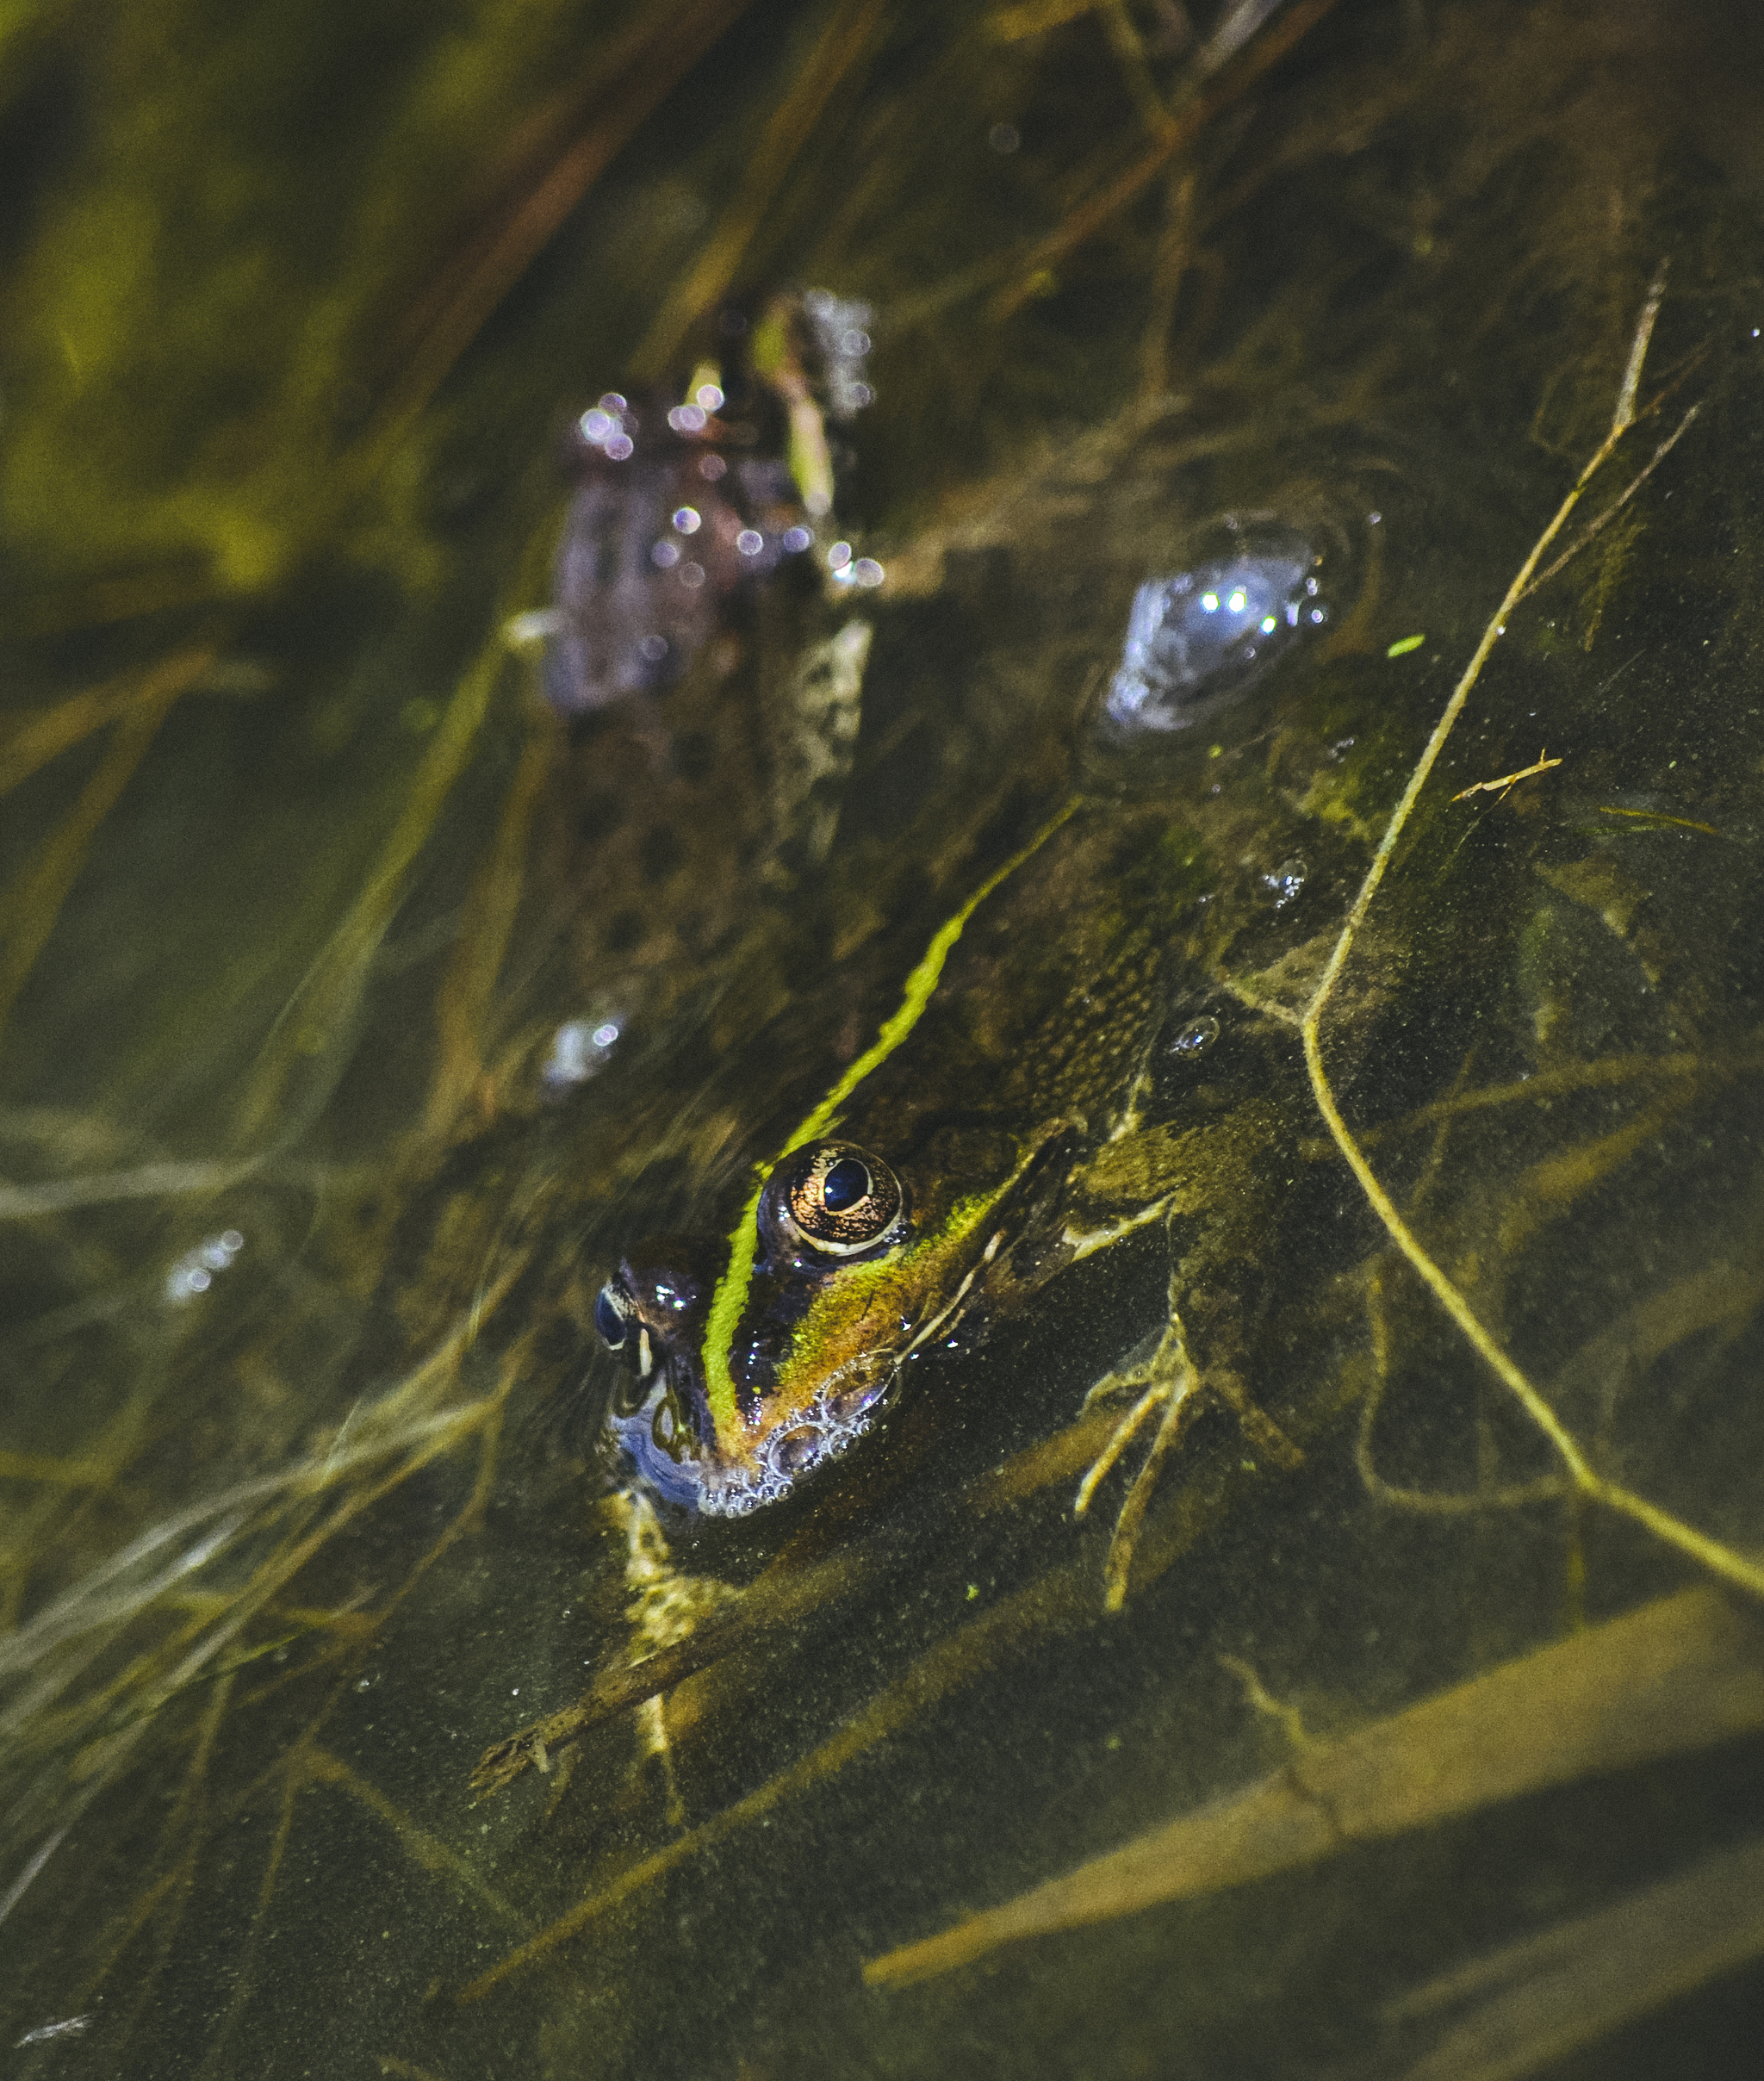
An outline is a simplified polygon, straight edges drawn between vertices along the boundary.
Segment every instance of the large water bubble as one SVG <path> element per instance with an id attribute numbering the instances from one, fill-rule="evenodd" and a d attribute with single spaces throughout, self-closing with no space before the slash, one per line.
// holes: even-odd
<path id="1" fill-rule="evenodd" d="M 1117 741 L 1146 732 L 1173 733 L 1204 722 L 1259 680 L 1298 641 L 1328 618 L 1317 575 L 1320 556 L 1305 536 L 1285 525 L 1227 521 L 1202 545 L 1215 551 L 1176 575 L 1154 577 L 1140 586 L 1134 598 L 1123 653 L 1102 705 L 1103 733 Z"/>

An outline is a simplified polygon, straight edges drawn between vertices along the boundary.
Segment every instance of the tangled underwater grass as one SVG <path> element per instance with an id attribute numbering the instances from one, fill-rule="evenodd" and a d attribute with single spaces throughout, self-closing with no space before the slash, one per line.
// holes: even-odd
<path id="1" fill-rule="evenodd" d="M 419 212 L 432 278 L 388 283 L 363 233 L 306 337 L 334 376 L 401 302 L 402 337 L 374 368 L 366 415 L 339 436 L 312 363 L 278 363 L 252 421 L 276 458 L 230 475 L 210 448 L 155 499 L 123 481 L 47 377 L 13 464 L 12 509 L 31 516 L 0 786 L 19 808 L 0 894 L 0 1018 L 11 1042 L 0 1212 L 15 1237 L 0 1721 L 5 1731 L 0 1941 L 16 1947 L 4 2014 L 14 2041 L 84 2017 L 94 2044 L 228 2072 L 254 2047 L 314 2041 L 289 2027 L 316 1985 L 390 2072 L 446 2073 L 525 2003 L 542 2058 L 615 2070 L 705 2028 L 791 2063 L 826 2050 L 767 1990 L 817 1990 L 821 2028 L 909 2043 L 936 2010 L 902 2007 L 885 2027 L 859 1967 L 1279 1769 L 1293 1726 L 1388 1740 L 1388 1786 L 1426 1749 L 1412 1715 L 1525 1667 L 1546 1720 L 1568 1666 L 1645 1624 L 1708 1648 L 1708 1685 L 1730 1700 L 1755 1675 L 1748 1623 L 1705 1590 L 1661 1602 L 1692 1571 L 1764 1588 L 1740 1386 L 1761 1282 L 1747 1166 L 1757 1022 L 1726 948 L 1688 922 L 1717 885 L 1742 909 L 1755 841 L 1736 686 L 1754 606 L 1709 573 L 1757 555 L 1745 501 L 1699 444 L 1733 426 L 1755 379 L 1728 339 L 1756 276 L 1715 203 L 1658 199 L 1664 127 L 1611 123 L 1608 77 L 1567 85 L 1586 54 L 1573 9 L 1443 10 L 1429 56 L 1378 53 L 1348 3 L 1276 10 L 1239 62 L 1158 48 L 1150 9 L 976 13 L 938 43 L 908 10 L 830 7 L 761 52 L 738 115 L 664 97 L 714 63 L 732 6 L 643 11 L 598 44 L 583 79 L 545 101 L 531 79 L 575 29 L 567 9 L 509 54 L 472 121 L 507 143 L 472 233 Z M 1373 573 L 1299 724 L 1256 747 L 1276 780 L 1301 729 L 1359 741 L 1315 767 L 1307 810 L 1363 867 L 1302 959 L 1223 979 L 1294 1028 L 1323 1129 L 1294 1177 L 1353 1178 L 1357 1240 L 1268 1304 L 1262 1351 L 1290 1370 L 1259 1391 L 1308 1457 L 1301 1475 L 1245 1465 L 1177 1396 L 1111 1559 L 1111 1525 L 1072 1528 L 1071 1496 L 1116 1426 L 1082 1388 L 936 1491 L 940 1514 L 839 1506 L 726 1572 L 687 1542 L 664 1557 L 718 1592 L 671 1639 L 627 1618 L 645 1533 L 599 1502 L 533 1412 L 580 1370 L 570 1330 L 624 1204 L 739 1161 L 748 1128 L 729 1084 L 683 1100 L 668 1017 L 684 1034 L 762 1030 L 775 1004 L 755 979 L 807 943 L 869 1003 L 901 965 L 885 924 L 865 924 L 888 845 L 831 870 L 833 919 L 804 928 L 795 891 L 705 953 L 710 991 L 657 999 L 652 1040 L 559 1112 L 532 1073 L 560 1016 L 581 1011 L 558 914 L 579 899 L 547 877 L 560 755 L 500 632 L 542 599 L 560 494 L 537 465 L 475 535 L 434 489 L 508 366 L 474 343 L 571 210 L 635 225 L 630 308 L 602 321 L 581 394 L 627 369 L 659 378 L 732 286 L 772 270 L 839 280 L 881 311 L 876 449 L 852 494 L 898 590 L 941 603 L 1135 450 L 1208 509 L 1233 474 L 1279 481 L 1279 433 L 1245 437 L 1301 400 L 1304 459 L 1351 429 L 1394 520 L 1413 446 L 1390 420 L 1454 394 L 1414 330 L 1530 342 L 1477 394 L 1501 426 L 1498 491 L 1450 581 Z M 205 749 L 222 764 L 254 749 L 263 792 L 219 826 L 245 864 L 165 980 L 115 950 L 143 929 L 118 885 L 165 886 L 162 822 Z M 978 879 L 972 850 L 1003 790 L 980 723 L 932 739 L 952 778 L 899 849 L 918 849 L 936 902 Z M 1039 165 L 1007 154 L 953 233 L 899 142 L 967 106 L 1059 141 Z M 1561 1941 L 1590 1973 L 1612 1904 L 1727 1885 L 1686 1808 L 1674 1879 L 1641 1866 L 1574 1895 Z M 1651 1935 L 1630 1984 L 1655 2006 L 1756 1956 L 1755 1922 Z M 1245 258 L 1295 173 L 1340 181 L 1322 258 L 1283 267 L 1270 288 Z M 1655 663 L 1603 699 L 1619 647 L 1721 610 L 1702 683 Z M 1067 1339 L 1114 1363 L 1080 1296 L 978 1376 L 1001 1397 Z M 759 1871 L 786 1901 L 766 1944 L 726 1935 L 712 1964 L 674 1928 L 676 1910 L 735 1918 Z M 211 1230 L 245 1244 L 208 1294 L 171 1304 L 165 1276 Z M 666 233 L 681 164 L 745 170 L 707 218 Z M 336 607 L 360 656 L 308 662 L 283 602 Z M 853 795 L 925 725 L 931 696 L 858 739 Z M 254 850 L 245 827 L 288 787 L 335 824 Z M 566 297 L 535 320 L 530 397 L 562 388 L 559 342 L 578 314 Z M 1543 728 L 1563 763 L 1504 803 L 1455 788 L 1519 765 Z M 881 1816 L 953 1816 L 910 1883 Z M 1463 121 L 1426 178 L 1409 177 L 1414 136 L 1448 102 Z M 1418 1895 L 1450 1884 L 1436 1824 L 1413 1827 Z M 430 122 L 456 59 L 436 46 L 401 134 Z M 1355 273 L 1366 224 L 1426 283 Z M 1685 1747 L 1742 1740 L 1757 1725 L 1686 1715 Z M 72 200 L 44 218 L 38 277 L 68 250 Z M 1641 1767 L 1642 1750 L 1589 1750 L 1573 1783 Z M 1628 197 L 1602 245 L 1582 234 L 1596 196 Z M 1585 1264 L 1612 1285 L 1606 1303 L 1554 1289 Z M 388 224 L 412 221 L 418 183 L 381 190 Z M 1527 1934 L 1488 1906 L 1471 1949 Z M 1372 314 L 1338 348 L 1331 295 Z M 1435 1985 L 1457 1955 L 1450 1931 L 1413 1979 Z M 1579 502 L 1608 490 L 1595 528 L 1566 538 Z M 1672 620 L 1664 597 L 1687 571 L 1699 606 Z M 1560 2016 L 1531 2017 L 1528 2043 L 1562 2043 Z"/>

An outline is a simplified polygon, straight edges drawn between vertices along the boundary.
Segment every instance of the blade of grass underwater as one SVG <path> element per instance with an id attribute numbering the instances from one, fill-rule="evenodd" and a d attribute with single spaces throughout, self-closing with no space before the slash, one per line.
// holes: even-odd
<path id="1" fill-rule="evenodd" d="M 1516 2081 L 1756 1957 L 1764 1948 L 1764 1841 L 1754 1838 L 1737 1848 L 1709 1855 L 1676 1876 L 1624 1895 L 1601 1911 L 1563 1922 L 1419 1987 L 1386 2008 L 1393 2022 L 1457 2006 L 1460 2011 L 1428 2052 L 1405 2070 L 1405 2081 Z"/>
<path id="2" fill-rule="evenodd" d="M 864 1978 L 872 1985 L 903 1985 L 962 1966 L 1007 1942 L 1112 1919 L 1159 1903 L 1210 1893 L 1317 1860 L 1352 1845 L 1399 1834 L 1529 1792 L 1708 1745 L 1764 1726 L 1764 1632 L 1717 1591 L 1702 1587 L 1646 1606 L 1622 1618 L 1503 1665 L 1339 1741 L 1306 1745 L 1281 1772 L 1151 1832 L 1003 1905 L 867 1963 Z"/>

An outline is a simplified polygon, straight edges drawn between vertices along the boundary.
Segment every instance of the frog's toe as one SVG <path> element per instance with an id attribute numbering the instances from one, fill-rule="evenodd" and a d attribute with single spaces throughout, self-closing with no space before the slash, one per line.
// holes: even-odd
<path id="1" fill-rule="evenodd" d="M 1084 1516 L 1098 1488 L 1154 1414 L 1163 1412 L 1150 1446 L 1121 1502 L 1104 1566 L 1104 1605 L 1113 1613 L 1124 1605 L 1139 1531 L 1165 1461 L 1210 1392 L 1233 1411 L 1251 1446 L 1285 1470 L 1302 1463 L 1303 1453 L 1254 1402 L 1239 1376 L 1227 1367 L 1212 1368 L 1203 1376 L 1190 1358 L 1179 1319 L 1173 1314 L 1149 1360 L 1109 1374 L 1094 1384 L 1086 1397 L 1086 1406 L 1104 1394 L 1140 1387 L 1139 1397 L 1120 1419 L 1102 1451 L 1084 1475 L 1074 1501 L 1074 1516 Z"/>
<path id="2" fill-rule="evenodd" d="M 1227 1368 L 1208 1369 L 1205 1385 L 1233 1410 L 1249 1444 L 1286 1472 L 1295 1470 L 1304 1463 L 1304 1453 L 1252 1398 L 1241 1377 Z"/>

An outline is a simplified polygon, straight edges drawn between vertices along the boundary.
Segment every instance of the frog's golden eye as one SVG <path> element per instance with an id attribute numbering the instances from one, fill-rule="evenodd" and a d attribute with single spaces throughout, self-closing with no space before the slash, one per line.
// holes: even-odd
<path id="1" fill-rule="evenodd" d="M 850 1256 L 894 1241 L 904 1228 L 901 1186 L 888 1166 L 871 1153 L 847 1142 L 829 1141 L 809 1146 L 780 1165 L 767 1183 L 761 1204 L 761 1223 L 767 1236 L 830 1257 Z"/>

